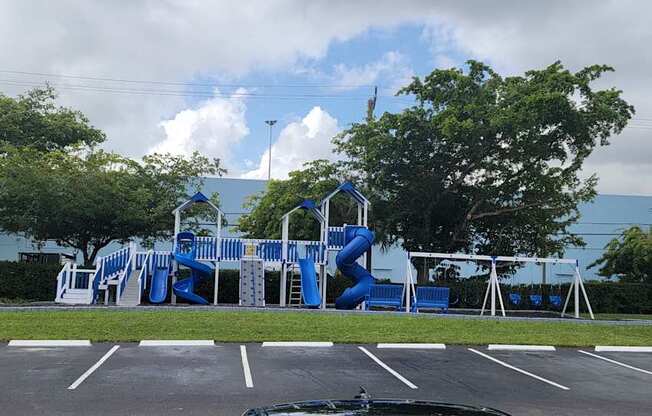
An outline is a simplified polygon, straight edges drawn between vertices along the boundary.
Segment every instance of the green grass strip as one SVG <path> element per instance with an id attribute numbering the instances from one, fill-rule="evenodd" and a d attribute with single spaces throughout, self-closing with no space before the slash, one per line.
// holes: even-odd
<path id="1" fill-rule="evenodd" d="M 107 341 L 137 341 L 145 339 L 212 339 L 223 342 L 295 341 L 332 341 L 338 343 L 415 342 L 439 342 L 451 344 L 486 344 L 490 343 L 539 344 L 562 346 L 622 345 L 652 345 L 652 325 L 590 325 L 571 322 L 548 322 L 436 318 L 393 315 L 365 315 L 325 313 L 229 311 L 133 311 L 101 310 L 69 311 L 16 311 L 0 313 L 0 339 L 89 339 L 96 342 Z"/>

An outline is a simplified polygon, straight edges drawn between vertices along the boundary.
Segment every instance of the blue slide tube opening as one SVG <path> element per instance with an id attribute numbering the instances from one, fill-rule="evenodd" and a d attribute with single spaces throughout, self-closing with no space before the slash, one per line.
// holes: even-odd
<path id="1" fill-rule="evenodd" d="M 341 296 L 336 299 L 336 309 L 352 309 L 361 303 L 368 294 L 371 286 L 375 283 L 375 279 L 369 272 L 355 261 L 366 252 L 372 246 L 374 239 L 374 233 L 365 227 L 359 226 L 347 226 L 345 230 L 345 245 L 336 257 L 336 263 L 338 268 L 344 276 L 351 277 L 354 281 L 354 285 L 346 289 Z"/>

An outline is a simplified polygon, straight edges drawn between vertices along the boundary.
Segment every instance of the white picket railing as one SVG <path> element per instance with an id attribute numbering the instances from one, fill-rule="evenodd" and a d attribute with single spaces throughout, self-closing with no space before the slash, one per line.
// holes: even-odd
<path id="1" fill-rule="evenodd" d="M 137 261 L 136 260 L 137 267 L 140 266 L 140 272 L 138 276 L 138 283 L 139 289 L 138 300 L 138 304 L 140 304 L 142 300 L 142 295 L 147 286 L 147 280 L 151 271 L 151 265 L 152 257 L 154 252 L 150 250 L 146 252 L 144 257 L 138 257 L 138 256 L 143 254 L 141 253 L 137 253 Z"/>
<path id="2" fill-rule="evenodd" d="M 71 263 L 65 263 L 62 269 L 57 276 L 57 290 L 55 300 L 55 302 L 60 302 L 69 284 L 69 280 L 71 276 L 70 271 L 71 267 Z"/>
<path id="3" fill-rule="evenodd" d="M 55 301 L 58 302 L 62 300 L 67 290 L 80 289 L 86 290 L 92 293 L 94 289 L 93 283 L 96 275 L 97 275 L 99 268 L 93 269 L 86 269 L 78 268 L 77 264 L 66 263 L 58 274 L 57 277 L 57 287 Z"/>

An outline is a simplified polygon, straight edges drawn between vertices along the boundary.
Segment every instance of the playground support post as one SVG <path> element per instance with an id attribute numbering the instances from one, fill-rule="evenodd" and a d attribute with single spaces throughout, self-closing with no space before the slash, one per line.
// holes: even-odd
<path id="1" fill-rule="evenodd" d="M 491 257 L 491 268 L 490 277 L 484 299 L 483 304 L 480 315 L 483 316 L 486 306 L 487 299 L 489 292 L 491 295 L 490 306 L 490 310 L 491 316 L 496 316 L 496 296 L 498 296 L 499 301 L 501 309 L 502 317 L 506 316 L 498 279 L 496 267 L 496 257 Z"/>
<path id="2" fill-rule="evenodd" d="M 172 254 L 176 252 L 176 237 L 180 231 L 181 217 L 181 213 L 178 209 L 174 211 L 175 220 L 174 227 L 174 238 L 172 250 Z M 174 260 L 174 256 L 172 256 L 172 288 L 177 280 L 178 268 L 178 263 Z M 171 292 L 171 304 L 176 304 L 176 296 L 173 290 Z"/>
<path id="3" fill-rule="evenodd" d="M 561 315 L 563 318 L 566 314 L 566 312 L 571 296 L 574 296 L 574 318 L 580 318 L 580 290 L 586 303 L 589 314 L 591 319 L 595 319 L 582 279 L 580 273 L 579 262 L 576 262 L 573 282 L 571 282 Z"/>
<path id="4" fill-rule="evenodd" d="M 222 243 L 221 238 L 222 212 L 218 210 L 217 227 L 217 234 L 216 243 L 217 245 L 216 250 L 217 260 L 214 264 L 214 299 L 213 304 L 218 305 L 219 284 L 219 276 L 221 256 Z"/>
<path id="5" fill-rule="evenodd" d="M 289 215 L 285 215 L 282 219 L 282 266 L 280 284 L 280 296 L 279 303 L 281 307 L 285 307 L 287 295 L 286 291 L 288 267 L 287 268 L 288 252 L 289 228 Z"/>
<path id="6" fill-rule="evenodd" d="M 416 291 L 414 285 L 414 278 L 411 265 L 410 258 L 410 253 L 408 253 L 406 276 L 404 284 L 405 304 L 405 310 L 407 313 L 411 313 L 412 294 L 413 292 L 416 299 Z"/>

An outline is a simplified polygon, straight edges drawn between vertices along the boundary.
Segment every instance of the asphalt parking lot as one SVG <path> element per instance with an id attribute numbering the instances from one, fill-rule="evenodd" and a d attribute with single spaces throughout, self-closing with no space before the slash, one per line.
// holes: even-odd
<path id="1" fill-rule="evenodd" d="M 334 345 L 329 347 L 265 346 L 261 344 L 219 344 L 204 346 L 141 346 L 137 343 L 99 344 L 83 347 L 17 347 L 2 343 L 0 351 L 0 413 L 15 415 L 122 415 L 145 414 L 168 415 L 238 415 L 247 408 L 282 402 L 312 399 L 352 398 L 363 385 L 374 398 L 414 398 L 494 407 L 515 415 L 649 415 L 652 411 L 652 354 L 631 352 L 595 352 L 592 348 L 534 352 L 530 351 L 497 351 L 482 347 L 447 346 L 443 349 L 387 349 L 372 345 Z"/>

